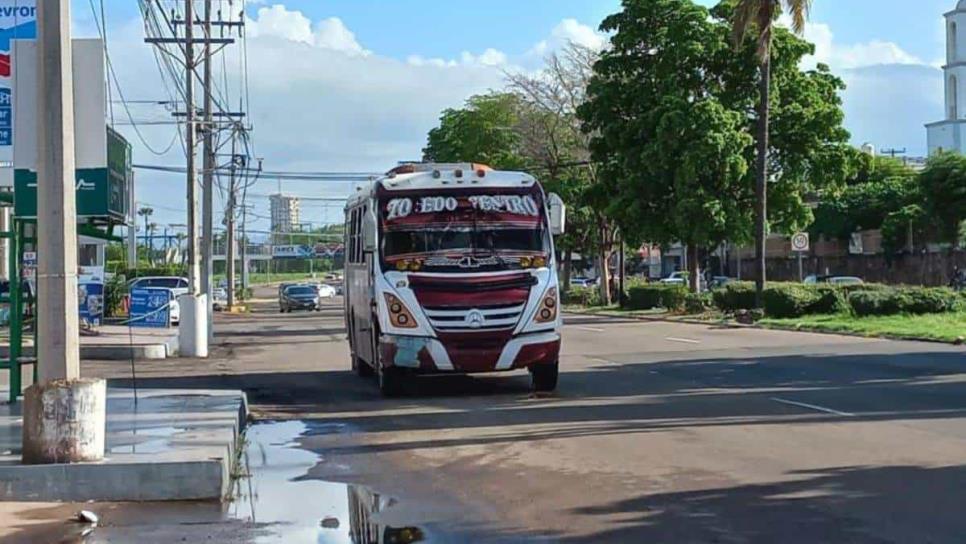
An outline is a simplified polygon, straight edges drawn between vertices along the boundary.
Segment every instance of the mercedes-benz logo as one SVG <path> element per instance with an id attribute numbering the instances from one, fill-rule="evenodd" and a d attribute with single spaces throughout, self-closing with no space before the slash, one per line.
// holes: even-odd
<path id="1" fill-rule="evenodd" d="M 465 316 L 465 321 L 468 326 L 473 329 L 478 329 L 482 327 L 485 322 L 485 318 L 483 314 L 478 310 L 472 310 Z"/>

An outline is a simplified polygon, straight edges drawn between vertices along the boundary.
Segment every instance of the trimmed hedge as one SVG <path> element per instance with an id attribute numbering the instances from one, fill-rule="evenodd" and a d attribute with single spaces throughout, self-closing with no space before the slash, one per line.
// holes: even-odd
<path id="1" fill-rule="evenodd" d="M 790 318 L 799 317 L 810 313 L 810 309 L 818 305 L 821 296 L 817 289 L 805 285 L 795 284 L 780 284 L 767 287 L 763 294 L 763 308 L 767 316 L 778 318 Z"/>
<path id="2" fill-rule="evenodd" d="M 655 284 L 645 284 L 631 287 L 627 290 L 627 304 L 629 309 L 636 310 L 646 310 L 663 307 L 669 310 L 676 311 L 684 309 L 686 297 L 688 293 L 687 287 L 677 285 Z"/>
<path id="3" fill-rule="evenodd" d="M 732 313 L 741 310 L 749 310 L 754 308 L 756 295 L 755 286 L 754 282 L 730 282 L 721 288 L 717 289 L 712 292 L 712 298 L 715 306 L 721 311 Z"/>
<path id="4" fill-rule="evenodd" d="M 576 286 L 570 286 L 568 290 L 563 293 L 563 302 L 566 304 L 578 305 L 588 307 L 597 306 L 601 306 L 601 299 L 599 289 L 595 286 L 588 287 Z"/>
<path id="5" fill-rule="evenodd" d="M 807 313 L 812 314 L 834 314 L 846 312 L 851 310 L 848 300 L 848 286 L 820 285 L 813 287 L 817 294 L 817 298 L 809 307 Z"/>
<path id="6" fill-rule="evenodd" d="M 856 291 L 850 294 L 848 300 L 853 312 L 858 316 L 891 315 L 903 313 L 912 314 L 946 313 L 966 308 L 963 298 L 954 291 L 947 288 L 930 288 L 914 287 L 875 291 Z"/>
<path id="7" fill-rule="evenodd" d="M 880 315 L 888 315 L 900 313 L 902 308 L 905 304 L 898 291 L 856 291 L 849 294 L 848 300 L 854 314 L 861 317 L 865 316 Z"/>
<path id="8" fill-rule="evenodd" d="M 685 302 L 684 306 L 685 310 L 688 314 L 701 314 L 708 310 L 713 304 L 711 293 L 706 292 L 702 293 L 686 293 Z"/>

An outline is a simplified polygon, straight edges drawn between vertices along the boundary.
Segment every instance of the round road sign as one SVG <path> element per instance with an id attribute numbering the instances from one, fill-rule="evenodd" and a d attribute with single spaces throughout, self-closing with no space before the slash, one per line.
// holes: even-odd
<path id="1" fill-rule="evenodd" d="M 809 250 L 810 243 L 808 233 L 797 233 L 792 237 L 791 242 L 792 250 L 799 252 L 805 252 Z"/>

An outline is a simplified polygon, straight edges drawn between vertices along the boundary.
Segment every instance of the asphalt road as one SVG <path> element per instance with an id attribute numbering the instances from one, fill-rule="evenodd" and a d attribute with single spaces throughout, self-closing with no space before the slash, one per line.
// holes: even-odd
<path id="1" fill-rule="evenodd" d="M 364 484 L 397 500 L 382 516 L 389 524 L 421 527 L 440 541 L 678 542 L 963 542 L 966 528 L 966 350 L 960 347 L 823 335 L 573 316 L 566 317 L 559 392 L 551 398 L 530 398 L 526 373 L 464 377 L 422 378 L 411 382 L 404 397 L 388 400 L 379 397 L 374 383 L 351 374 L 339 302 L 319 313 L 281 314 L 266 301 L 249 316 L 220 316 L 214 357 L 205 361 L 179 360 L 139 364 L 139 383 L 144 386 L 235 387 L 246 390 L 256 416 L 262 420 L 298 420 L 298 447 L 316 456 L 293 481 L 328 481 Z M 90 362 L 83 372 L 125 381 L 129 369 L 123 364 Z M 296 504 L 312 498 L 294 491 L 280 494 Z"/>

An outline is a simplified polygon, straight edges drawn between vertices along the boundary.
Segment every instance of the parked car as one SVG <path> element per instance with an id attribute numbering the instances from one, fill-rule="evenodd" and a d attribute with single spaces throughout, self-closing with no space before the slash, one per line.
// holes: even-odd
<path id="1" fill-rule="evenodd" d="M 724 276 L 713 276 L 708 286 L 711 289 L 715 289 L 723 287 L 728 284 L 737 281 L 735 278 Z"/>
<path id="2" fill-rule="evenodd" d="M 321 283 L 316 285 L 317 291 L 320 298 L 332 298 L 336 296 L 337 292 L 336 288 L 330 284 Z"/>
<path id="3" fill-rule="evenodd" d="M 689 274 L 685 271 L 678 271 L 670 273 L 670 275 L 660 280 L 660 283 L 664 284 L 681 285 L 686 285 L 688 280 Z"/>
<path id="4" fill-rule="evenodd" d="M 670 274 L 670 275 L 660 280 L 660 283 L 667 285 L 677 285 L 688 286 L 689 273 L 686 271 L 677 271 Z M 700 280 L 701 290 L 707 290 L 707 283 L 704 277 L 701 275 Z"/>
<path id="5" fill-rule="evenodd" d="M 580 287 L 592 287 L 598 285 L 598 279 L 594 279 L 583 277 L 572 277 L 570 281 L 571 286 Z"/>
<path id="6" fill-rule="evenodd" d="M 865 283 L 862 279 L 854 276 L 819 275 L 809 275 L 802 281 L 806 284 L 812 285 L 819 284 L 844 285 L 857 285 Z"/>
<path id="7" fill-rule="evenodd" d="M 319 302 L 320 298 L 317 288 L 311 285 L 299 285 L 290 285 L 283 290 L 279 298 L 279 309 L 280 313 L 286 313 L 295 310 L 320 310 Z"/>
<path id="8" fill-rule="evenodd" d="M 176 297 L 189 293 L 189 283 L 186 278 L 173 276 L 151 276 L 133 279 L 128 285 L 129 290 L 135 288 L 164 288 L 170 290 L 172 294 L 172 300 L 169 306 L 169 313 L 171 324 L 180 324 L 180 306 Z"/>

